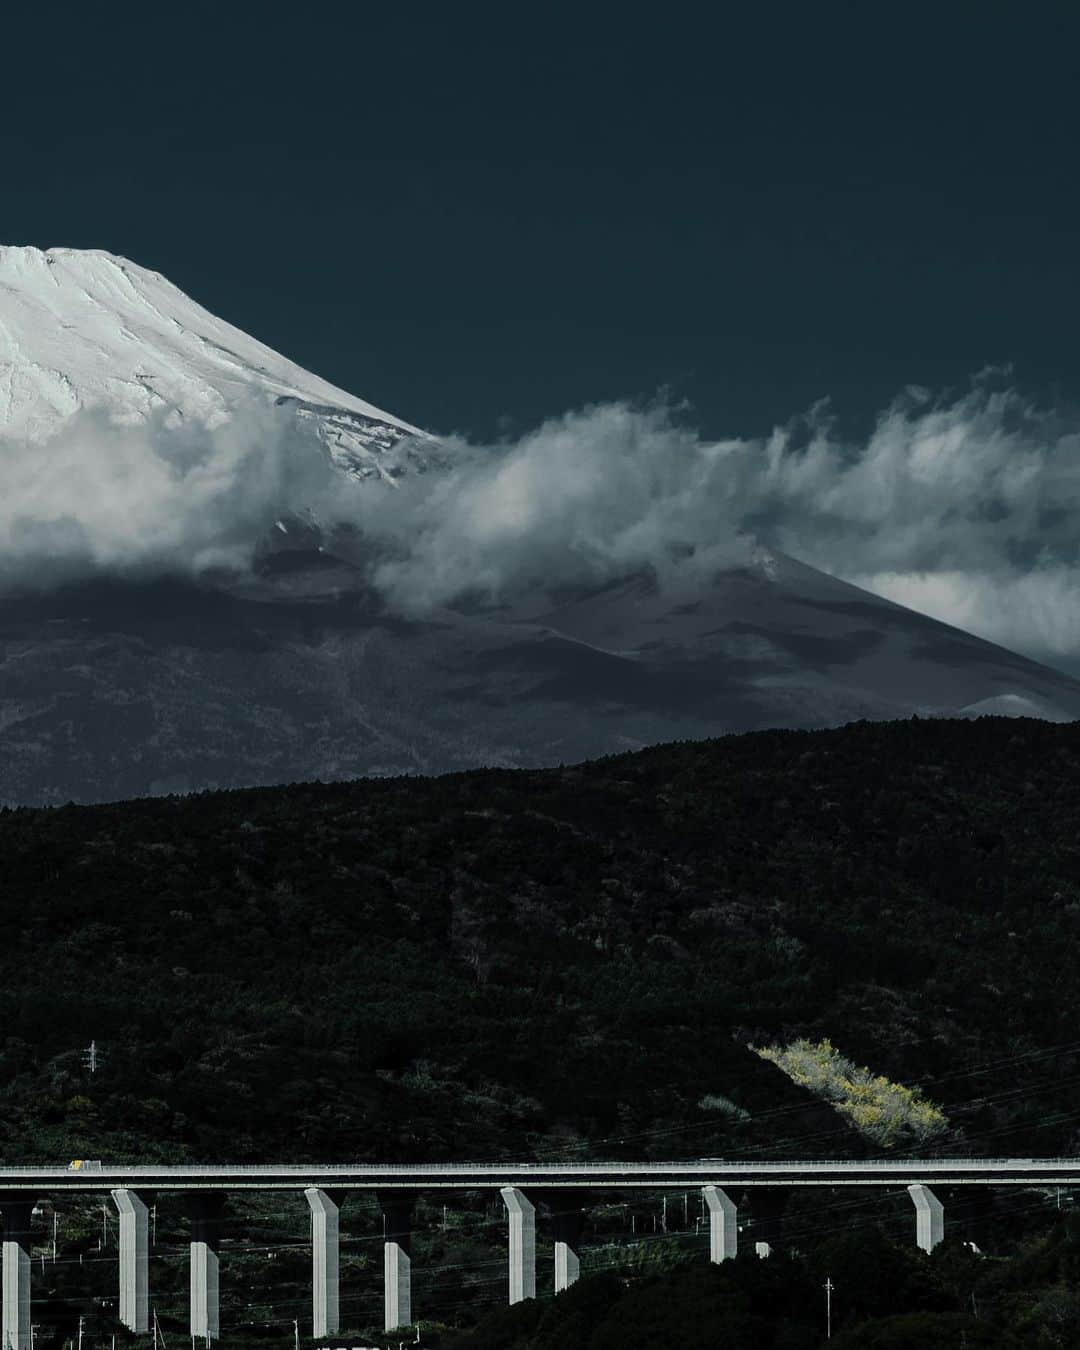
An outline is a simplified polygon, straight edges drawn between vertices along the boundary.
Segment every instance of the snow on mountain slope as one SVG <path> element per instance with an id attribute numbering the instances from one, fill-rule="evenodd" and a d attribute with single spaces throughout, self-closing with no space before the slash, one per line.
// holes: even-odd
<path id="1" fill-rule="evenodd" d="M 31 441 L 47 440 L 80 408 L 101 408 L 116 422 L 137 422 L 163 410 L 181 417 L 196 416 L 211 425 L 227 418 L 237 402 L 252 395 L 295 407 L 298 417 L 312 419 L 335 464 L 357 477 L 395 477 L 410 460 L 424 462 L 424 446 L 433 444 L 421 430 L 324 381 L 202 308 L 160 274 L 103 251 L 0 246 L 0 434 Z"/>

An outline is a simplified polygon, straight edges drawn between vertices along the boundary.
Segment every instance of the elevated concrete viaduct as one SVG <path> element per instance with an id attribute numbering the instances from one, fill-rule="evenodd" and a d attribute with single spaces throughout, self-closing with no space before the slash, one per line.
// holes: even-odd
<path id="1" fill-rule="evenodd" d="M 0 1167 L 0 1214 L 3 1224 L 2 1320 L 0 1350 L 30 1350 L 31 1214 L 38 1199 L 63 1194 L 111 1194 L 119 1215 L 119 1312 L 121 1322 L 137 1335 L 149 1333 L 148 1199 L 158 1192 L 182 1193 L 191 1221 L 190 1266 L 190 1334 L 211 1345 L 220 1335 L 218 1260 L 221 1211 L 229 1192 L 288 1191 L 304 1195 L 311 1213 L 313 1336 L 339 1333 L 339 1209 L 350 1192 L 374 1192 L 383 1216 L 385 1328 L 411 1324 L 411 1216 L 418 1193 L 493 1189 L 500 1193 L 508 1218 L 508 1298 L 511 1303 L 536 1296 L 536 1210 L 550 1214 L 554 1241 L 554 1292 L 566 1290 L 579 1276 L 582 1205 L 590 1191 L 699 1190 L 709 1217 L 709 1259 L 717 1263 L 734 1257 L 738 1249 L 737 1210 L 731 1195 L 747 1188 L 852 1187 L 908 1190 L 916 1213 L 916 1244 L 929 1253 L 944 1237 L 944 1209 L 932 1187 L 987 1186 L 1080 1186 L 1080 1158 L 734 1162 L 720 1159 L 662 1162 L 515 1164 L 466 1163 L 377 1165 L 160 1166 Z"/>

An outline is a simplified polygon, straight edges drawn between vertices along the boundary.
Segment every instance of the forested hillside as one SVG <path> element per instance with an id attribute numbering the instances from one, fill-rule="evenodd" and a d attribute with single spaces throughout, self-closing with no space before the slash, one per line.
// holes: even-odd
<path id="1" fill-rule="evenodd" d="M 743 1111 L 788 1103 L 802 1094 L 745 1048 L 826 1034 L 848 1056 L 896 1079 L 924 1082 L 975 1151 L 1070 1151 L 1080 1100 L 1072 1050 L 1080 971 L 1070 954 L 1080 928 L 1080 727 L 989 719 L 854 725 L 837 731 L 766 733 L 659 749 L 560 770 L 302 786 L 0 815 L 4 1152 L 8 1158 L 61 1156 L 93 1145 L 113 1156 L 274 1157 L 527 1156 L 534 1148 L 677 1156 L 779 1142 L 787 1129 L 744 1120 Z M 105 1067 L 91 1082 L 81 1069 L 81 1049 L 93 1036 L 103 1048 Z M 1008 1064 L 972 1078 L 965 1071 L 1008 1059 Z M 711 1095 L 743 1109 L 698 1106 Z"/>
<path id="2" fill-rule="evenodd" d="M 1080 1001 L 1080 727 L 1022 720 L 910 721 L 819 732 L 771 732 L 655 749 L 569 768 L 291 787 L 0 814 L 0 1152 L 4 1163 L 75 1158 L 207 1160 L 836 1155 L 916 1146 L 902 1135 L 884 1145 L 755 1051 L 829 1039 L 839 1057 L 920 1091 L 948 1123 L 919 1148 L 964 1153 L 1074 1153 L 1080 1124 L 1080 1042 L 1073 1026 Z M 93 1038 L 102 1066 L 89 1074 L 82 1053 Z"/>

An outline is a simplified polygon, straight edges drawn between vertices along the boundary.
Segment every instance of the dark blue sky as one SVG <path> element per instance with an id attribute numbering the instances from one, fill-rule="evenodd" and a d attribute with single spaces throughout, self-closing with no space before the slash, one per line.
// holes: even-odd
<path id="1" fill-rule="evenodd" d="M 849 418 L 865 417 L 907 383 L 960 387 L 986 363 L 1014 363 L 1020 387 L 1063 403 L 1080 395 L 1075 349 L 1080 279 L 1076 158 L 1080 8 L 1073 3 L 965 4 L 768 4 L 703 7 L 396 5 L 40 7 L 29 17 L 4 16 L 0 126 L 0 241 L 104 247 L 161 270 L 211 309 L 333 381 L 431 429 L 489 435 L 598 399 L 652 396 L 661 385 L 690 400 L 706 433 L 758 431 L 828 395 Z"/>

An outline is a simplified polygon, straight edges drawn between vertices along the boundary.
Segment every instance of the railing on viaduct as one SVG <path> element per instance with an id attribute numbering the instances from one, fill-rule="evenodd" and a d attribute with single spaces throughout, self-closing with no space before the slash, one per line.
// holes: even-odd
<path id="1" fill-rule="evenodd" d="M 418 1192 L 498 1189 L 508 1218 L 508 1296 L 511 1303 L 536 1296 L 536 1202 L 560 1195 L 553 1218 L 555 1293 L 568 1289 L 579 1273 L 582 1199 L 589 1190 L 700 1190 L 709 1215 L 710 1260 L 718 1263 L 737 1255 L 737 1209 L 727 1193 L 747 1188 L 828 1187 L 906 1188 L 915 1206 L 917 1244 L 928 1253 L 943 1239 L 945 1213 L 931 1186 L 1066 1186 L 1080 1184 L 1080 1158 L 737 1162 L 715 1159 L 668 1162 L 473 1164 L 198 1166 L 103 1166 L 97 1163 L 59 1167 L 0 1167 L 0 1212 L 3 1222 L 3 1306 L 0 1350 L 30 1350 L 31 1214 L 37 1200 L 60 1193 L 111 1193 L 119 1214 L 119 1316 L 135 1334 L 149 1334 L 148 1198 L 160 1192 L 182 1192 L 191 1221 L 190 1264 L 190 1335 L 210 1343 L 219 1336 L 218 1256 L 221 1210 L 229 1191 L 303 1191 L 312 1215 L 313 1336 L 339 1332 L 339 1207 L 345 1193 L 360 1190 L 375 1193 L 384 1219 L 384 1323 L 387 1330 L 411 1324 L 411 1214 Z"/>

